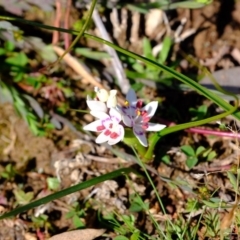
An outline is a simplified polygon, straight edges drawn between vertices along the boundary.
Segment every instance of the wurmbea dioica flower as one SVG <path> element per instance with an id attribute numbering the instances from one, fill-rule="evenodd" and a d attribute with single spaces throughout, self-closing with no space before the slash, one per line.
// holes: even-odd
<path id="1" fill-rule="evenodd" d="M 151 102 L 144 107 L 142 107 L 143 102 L 141 100 L 137 100 L 136 95 L 133 89 L 130 89 L 126 97 L 127 100 L 124 107 L 117 106 L 116 90 L 111 90 L 108 92 L 104 89 L 95 88 L 96 98 L 93 100 L 88 97 L 87 104 L 90 109 L 90 114 L 99 119 L 87 125 L 82 129 L 101 133 L 96 139 L 96 143 L 100 143 L 107 142 L 111 145 L 115 144 L 122 140 L 123 140 L 125 131 L 123 126 L 121 123 L 122 119 L 125 126 L 133 128 L 133 132 L 136 137 L 142 145 L 146 147 L 148 146 L 147 139 L 145 135 L 145 131 L 159 131 L 166 127 L 165 125 L 150 123 L 149 121 L 154 114 L 158 106 L 158 102 L 156 101 Z"/>
<path id="2" fill-rule="evenodd" d="M 152 123 L 148 121 L 152 118 L 152 117 L 157 109 L 158 105 L 158 101 L 154 101 L 149 103 L 144 107 L 142 107 L 143 102 L 141 100 L 137 100 L 136 95 L 133 89 L 130 89 L 128 92 L 126 97 L 127 101 L 125 102 L 125 106 L 121 108 L 122 115 L 124 124 L 129 127 L 133 127 L 133 132 L 136 137 L 142 145 L 146 147 L 148 146 L 147 139 L 145 133 L 147 131 L 159 131 L 166 127 L 166 125 Z"/>
<path id="3" fill-rule="evenodd" d="M 96 139 L 96 143 L 101 143 L 106 142 L 110 145 L 116 144 L 124 138 L 124 129 L 122 125 L 120 124 L 121 118 L 121 114 L 114 108 L 109 109 L 109 114 L 105 113 L 106 112 L 95 111 L 91 111 L 90 114 L 99 119 L 83 127 L 85 128 L 82 129 L 86 130 L 98 132 L 101 132 L 99 136 Z"/>
<path id="4" fill-rule="evenodd" d="M 115 108 L 117 104 L 116 93 L 117 95 L 117 90 L 110 90 L 109 94 L 105 89 L 95 88 L 96 98 L 93 100 L 88 97 L 87 104 L 90 109 L 90 114 L 99 119 L 85 126 L 83 129 L 86 130 L 98 132 L 101 132 L 99 136 L 96 139 L 96 143 L 101 143 L 106 142 L 110 145 L 116 144 L 124 138 L 124 127 L 120 123 L 122 119 L 121 113 L 117 110 Z"/>

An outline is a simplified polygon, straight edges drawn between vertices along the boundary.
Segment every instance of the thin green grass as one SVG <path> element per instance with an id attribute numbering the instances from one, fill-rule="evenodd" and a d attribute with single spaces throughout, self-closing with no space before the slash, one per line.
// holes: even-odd
<path id="1" fill-rule="evenodd" d="M 136 171 L 130 168 L 123 168 L 118 170 L 117 170 L 94 178 L 79 184 L 77 184 L 73 186 L 49 195 L 40 199 L 23 206 L 16 208 L 13 210 L 0 216 L 0 220 L 3 219 L 11 217 L 16 216 L 16 215 L 34 208 L 47 203 L 65 196 L 70 194 L 90 187 L 107 180 L 113 179 L 124 174 L 129 174 L 130 172 L 134 172 Z"/>

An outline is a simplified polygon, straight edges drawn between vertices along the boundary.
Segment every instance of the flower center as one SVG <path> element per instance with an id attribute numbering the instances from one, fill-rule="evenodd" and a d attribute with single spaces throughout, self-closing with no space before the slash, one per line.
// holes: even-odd
<path id="1" fill-rule="evenodd" d="M 140 125 L 143 130 L 146 130 L 147 129 L 149 125 L 148 123 L 150 119 L 149 115 L 148 117 L 148 112 L 145 110 L 140 110 L 138 107 L 135 112 L 136 112 L 136 116 L 134 120 L 136 124 Z"/>

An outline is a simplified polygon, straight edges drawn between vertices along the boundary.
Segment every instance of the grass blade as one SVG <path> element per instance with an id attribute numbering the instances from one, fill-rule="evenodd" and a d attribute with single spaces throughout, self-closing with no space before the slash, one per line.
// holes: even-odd
<path id="1" fill-rule="evenodd" d="M 115 178 L 123 174 L 129 174 L 130 172 L 134 172 L 134 170 L 130 168 L 123 168 L 118 170 L 117 170 L 89 180 L 84 182 L 52 194 L 40 199 L 33 202 L 20 207 L 16 208 L 13 210 L 0 216 L 0 220 L 6 218 L 14 216 L 20 213 L 24 212 L 41 205 L 47 203 L 65 196 L 75 192 L 92 186 L 107 180 Z"/>

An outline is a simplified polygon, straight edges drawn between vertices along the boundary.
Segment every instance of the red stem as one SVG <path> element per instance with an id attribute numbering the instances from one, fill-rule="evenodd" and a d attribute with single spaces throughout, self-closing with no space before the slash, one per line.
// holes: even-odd
<path id="1" fill-rule="evenodd" d="M 190 133 L 194 133 L 206 135 L 212 135 L 221 137 L 238 138 L 240 139 L 240 133 L 236 132 L 228 132 L 224 131 L 214 130 L 205 129 L 197 127 L 193 127 L 193 128 L 186 129 L 185 131 Z M 164 119 L 160 119 L 160 121 L 162 124 L 166 124 L 168 126 L 173 126 L 177 124 L 169 121 Z"/>
<path id="2" fill-rule="evenodd" d="M 223 137 L 236 138 L 240 138 L 240 134 L 238 133 L 232 132 L 228 132 L 216 130 L 212 130 L 199 128 L 190 128 L 185 130 L 186 132 L 195 133 L 206 135 L 211 135 Z"/>

